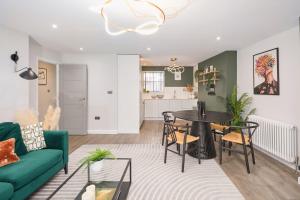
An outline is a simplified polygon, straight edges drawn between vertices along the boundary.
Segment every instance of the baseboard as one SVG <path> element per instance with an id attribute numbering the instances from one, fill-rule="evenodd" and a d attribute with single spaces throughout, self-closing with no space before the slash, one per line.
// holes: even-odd
<path id="1" fill-rule="evenodd" d="M 119 132 L 116 130 L 88 130 L 88 134 L 116 134 Z"/>

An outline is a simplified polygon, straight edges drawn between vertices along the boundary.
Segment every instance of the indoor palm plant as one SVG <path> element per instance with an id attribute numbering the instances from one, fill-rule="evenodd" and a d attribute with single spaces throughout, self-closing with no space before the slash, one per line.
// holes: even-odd
<path id="1" fill-rule="evenodd" d="M 103 165 L 102 159 L 103 160 L 105 158 L 115 158 L 115 157 L 111 152 L 111 151 L 104 149 L 96 149 L 95 151 L 89 152 L 89 155 L 85 157 L 81 160 L 81 163 L 88 165 L 88 163 L 90 163 L 91 169 L 94 171 L 100 171 Z"/>
<path id="2" fill-rule="evenodd" d="M 228 98 L 228 105 L 229 109 L 233 116 L 232 122 L 231 125 L 237 126 L 241 125 L 241 123 L 247 120 L 248 116 L 255 113 L 256 109 L 249 109 L 250 106 L 252 102 L 252 97 L 251 97 L 246 93 L 242 93 L 240 97 L 238 97 L 237 92 L 237 87 L 234 87 L 231 94 Z"/>

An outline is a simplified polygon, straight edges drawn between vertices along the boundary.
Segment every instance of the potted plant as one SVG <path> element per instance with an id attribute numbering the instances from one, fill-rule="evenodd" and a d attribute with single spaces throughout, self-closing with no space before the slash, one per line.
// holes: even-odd
<path id="1" fill-rule="evenodd" d="M 85 157 L 81 160 L 81 162 L 87 165 L 89 163 L 90 163 L 90 167 L 94 172 L 98 172 L 102 169 L 103 165 L 103 161 L 101 161 L 105 158 L 115 158 L 115 157 L 109 150 L 101 149 L 96 149 L 95 151 L 89 152 L 89 155 Z"/>
<path id="2" fill-rule="evenodd" d="M 228 98 L 228 105 L 229 109 L 233 116 L 232 122 L 231 125 L 237 126 L 241 125 L 241 122 L 243 122 L 247 120 L 249 115 L 254 114 L 256 110 L 255 108 L 250 110 L 249 108 L 252 102 L 252 97 L 251 97 L 246 93 L 241 94 L 240 98 L 239 96 L 238 98 L 237 91 L 237 87 L 234 87 L 231 94 Z"/>

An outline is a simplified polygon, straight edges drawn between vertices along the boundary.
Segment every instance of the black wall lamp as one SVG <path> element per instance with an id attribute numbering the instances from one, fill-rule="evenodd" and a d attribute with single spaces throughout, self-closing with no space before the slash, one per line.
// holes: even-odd
<path id="1" fill-rule="evenodd" d="M 33 68 L 28 67 L 20 68 L 22 69 L 17 69 L 17 63 L 19 59 L 19 57 L 17 51 L 15 53 L 11 55 L 11 60 L 13 60 L 14 61 L 16 65 L 15 66 L 15 72 L 19 72 L 22 71 L 24 72 L 22 72 L 18 75 L 24 79 L 29 80 L 33 80 L 38 78 L 37 74 L 31 69 Z M 25 71 L 23 71 L 24 69 Z"/>

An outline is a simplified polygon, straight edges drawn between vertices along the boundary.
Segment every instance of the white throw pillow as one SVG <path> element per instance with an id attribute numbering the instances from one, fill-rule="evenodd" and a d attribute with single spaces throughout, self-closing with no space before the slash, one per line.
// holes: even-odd
<path id="1" fill-rule="evenodd" d="M 41 122 L 39 123 L 30 125 L 22 127 L 21 126 L 21 131 L 23 140 L 28 152 L 45 148 L 46 146 L 43 130 L 43 123 Z"/>

